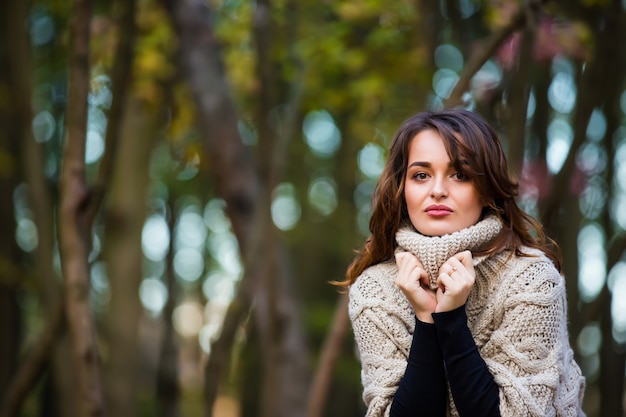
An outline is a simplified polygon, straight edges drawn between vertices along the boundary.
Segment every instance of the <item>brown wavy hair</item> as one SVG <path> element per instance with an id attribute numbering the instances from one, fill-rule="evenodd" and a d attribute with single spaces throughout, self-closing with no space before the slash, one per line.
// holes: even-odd
<path id="1" fill-rule="evenodd" d="M 546 236 L 540 223 L 522 210 L 517 204 L 518 184 L 509 174 L 506 159 L 499 138 L 491 126 L 479 114 L 463 109 L 448 109 L 450 110 L 420 112 L 405 120 L 396 132 L 391 143 L 388 159 L 376 186 L 373 198 L 373 210 L 369 225 L 371 234 L 348 268 L 345 280 L 333 284 L 345 287 L 351 285 L 366 268 L 375 264 L 392 259 L 396 246 L 395 235 L 399 228 L 411 225 L 404 196 L 404 188 L 411 140 L 421 131 L 432 130 L 438 133 L 443 139 L 446 150 L 455 169 L 471 178 L 485 206 L 482 215 L 494 214 L 502 221 L 503 228 L 497 238 L 486 247 L 473 255 L 487 255 L 509 250 L 519 256 L 528 256 L 523 253 L 522 247 L 541 249 L 551 260 L 559 271 L 561 267 L 557 244 Z"/>

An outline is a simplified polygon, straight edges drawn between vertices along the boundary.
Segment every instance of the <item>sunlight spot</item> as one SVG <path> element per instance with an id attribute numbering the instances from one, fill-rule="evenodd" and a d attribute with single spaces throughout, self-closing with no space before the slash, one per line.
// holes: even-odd
<path id="1" fill-rule="evenodd" d="M 548 146 L 546 160 L 550 172 L 554 174 L 560 170 L 566 158 L 573 140 L 573 132 L 569 123 L 562 119 L 556 118 L 549 124 L 547 132 L 548 140 Z"/>
<path id="2" fill-rule="evenodd" d="M 203 215 L 204 221 L 206 225 L 212 232 L 217 233 L 230 230 L 231 225 L 230 220 L 225 213 L 226 204 L 224 200 L 215 198 L 211 200 L 206 204 Z"/>
<path id="3" fill-rule="evenodd" d="M 91 285 L 93 290 L 100 293 L 107 292 L 110 287 L 108 278 L 107 273 L 106 263 L 100 261 L 93 263 L 90 270 L 91 280 Z"/>
<path id="4" fill-rule="evenodd" d="M 463 57 L 461 53 L 458 48 L 453 45 L 449 44 L 442 44 L 436 48 L 434 55 L 434 60 L 437 67 L 441 69 L 449 69 L 457 73 L 461 72 L 464 62 Z"/>
<path id="5" fill-rule="evenodd" d="M 206 298 L 212 302 L 227 305 L 234 298 L 235 292 L 235 285 L 236 281 L 233 276 L 224 271 L 213 271 L 208 275 L 203 284 L 202 289 Z"/>
<path id="6" fill-rule="evenodd" d="M 337 199 L 336 184 L 331 178 L 325 177 L 321 177 L 313 180 L 310 185 L 308 191 L 308 196 L 309 202 L 314 209 L 324 216 L 330 215 L 336 208 L 338 203 Z"/>
<path id="7" fill-rule="evenodd" d="M 199 332 L 203 325 L 203 310 L 202 305 L 194 301 L 185 301 L 174 309 L 173 316 L 173 320 L 174 326 L 178 333 L 183 337 L 195 337 Z"/>
<path id="8" fill-rule="evenodd" d="M 604 114 L 600 109 L 596 108 L 593 111 L 588 124 L 586 132 L 586 138 L 594 142 L 598 142 L 601 141 L 606 133 L 607 125 L 606 118 Z"/>
<path id="9" fill-rule="evenodd" d="M 602 230 L 596 223 L 591 223 L 582 227 L 578 235 L 578 253 L 580 265 L 578 279 L 581 297 L 584 301 L 589 302 L 596 298 L 605 283 L 606 275 L 606 255 L 604 249 L 604 238 Z"/>
<path id="10" fill-rule="evenodd" d="M 626 230 L 626 196 L 623 192 L 613 197 L 611 202 L 610 211 L 611 217 L 623 231 Z"/>
<path id="11" fill-rule="evenodd" d="M 577 92 L 573 77 L 569 74 L 562 72 L 558 72 L 554 77 L 548 89 L 548 100 L 551 106 L 558 112 L 566 114 L 571 112 L 575 106 Z"/>
<path id="12" fill-rule="evenodd" d="M 576 157 L 576 161 L 579 168 L 587 174 L 592 175 L 599 174 L 605 170 L 608 162 L 608 157 L 603 147 L 596 143 L 590 142 L 586 142 L 579 150 Z"/>
<path id="13" fill-rule="evenodd" d="M 34 222 L 27 218 L 20 218 L 17 222 L 15 234 L 16 241 L 19 247 L 26 252 L 30 252 L 37 248 L 38 244 L 38 235 L 37 228 Z"/>
<path id="14" fill-rule="evenodd" d="M 177 250 L 173 262 L 174 271 L 178 277 L 187 282 L 196 282 L 200 277 L 204 269 L 204 260 L 201 253 L 197 249 L 188 247 Z"/>
<path id="15" fill-rule="evenodd" d="M 301 208 L 295 196 L 295 187 L 289 183 L 281 183 L 273 190 L 273 199 L 271 205 L 272 218 L 275 225 L 281 230 L 285 231 L 294 228 L 301 216 Z"/>
<path id="16" fill-rule="evenodd" d="M 49 141 L 52 137 L 55 131 L 56 127 L 56 122 L 54 118 L 50 112 L 46 111 L 41 111 L 33 118 L 32 123 L 32 130 L 34 138 L 37 143 L 43 143 Z"/>
<path id="17" fill-rule="evenodd" d="M 187 210 L 178 217 L 175 235 L 176 247 L 179 248 L 187 247 L 200 248 L 204 246 L 207 236 L 207 228 L 202 217 L 197 212 Z"/>
<path id="18" fill-rule="evenodd" d="M 341 141 L 341 134 L 332 117 L 328 112 L 324 110 L 312 111 L 305 116 L 302 129 L 305 136 L 306 143 L 315 154 L 321 157 L 330 157 L 336 152 L 340 145 Z"/>
<path id="19" fill-rule="evenodd" d="M 96 76 L 91 80 L 91 90 L 88 96 L 88 101 L 91 106 L 93 106 L 105 109 L 109 109 L 113 100 L 113 96 L 111 88 L 111 80 L 109 76 L 104 74 Z"/>
<path id="20" fill-rule="evenodd" d="M 602 210 L 605 208 L 607 194 L 606 187 L 602 179 L 595 177 L 590 180 L 581 197 L 579 200 L 579 206 L 582 213 L 589 219 L 595 219 L 602 214 Z"/>
<path id="21" fill-rule="evenodd" d="M 157 316 L 159 315 L 164 307 L 168 297 L 168 292 L 165 284 L 156 278 L 146 278 L 140 283 L 139 294 L 142 304 L 152 315 Z"/>
<path id="22" fill-rule="evenodd" d="M 489 59 L 483 66 L 472 78 L 471 83 L 471 90 L 474 97 L 479 101 L 483 99 L 499 85 L 502 79 L 502 71 L 499 65 Z"/>
<path id="23" fill-rule="evenodd" d="M 238 242 L 235 236 L 229 231 L 218 233 L 214 233 L 210 234 L 207 240 L 207 248 L 212 256 L 220 265 L 224 270 L 236 277 L 239 277 L 243 269 L 240 260 L 240 256 Z"/>
<path id="24" fill-rule="evenodd" d="M 450 69 L 444 68 L 436 71 L 433 77 L 432 83 L 433 89 L 436 95 L 444 99 L 448 98 L 459 80 L 459 77 L 457 73 Z"/>
<path id="25" fill-rule="evenodd" d="M 620 338 L 619 343 L 623 343 L 626 338 L 626 263 L 620 262 L 613 267 L 609 276 L 608 284 L 612 294 L 611 312 L 613 321 L 614 333 L 618 334 Z"/>
<path id="26" fill-rule="evenodd" d="M 220 323 L 208 323 L 199 330 L 198 336 L 198 340 L 201 347 L 204 353 L 208 355 L 210 354 L 212 345 L 219 337 L 221 333 L 222 327 Z"/>
<path id="27" fill-rule="evenodd" d="M 41 46 L 51 42 L 54 36 L 55 32 L 54 22 L 52 18 L 46 14 L 43 10 L 39 10 L 31 15 L 30 22 L 30 34 L 31 42 L 36 46 Z"/>
<path id="28" fill-rule="evenodd" d="M 536 100 L 535 95 L 533 90 L 531 89 L 528 100 L 527 111 L 526 117 L 527 119 L 531 119 L 534 115 L 536 108 Z"/>
<path id="29" fill-rule="evenodd" d="M 602 336 L 600 328 L 598 324 L 594 322 L 589 324 L 582 329 L 578 336 L 577 340 L 577 344 L 579 348 L 579 352 L 584 356 L 589 356 L 595 353 L 597 353 L 600 348 L 602 341 Z"/>
<path id="30" fill-rule="evenodd" d="M 169 248 L 169 243 L 170 235 L 168 226 L 164 218 L 158 215 L 149 216 L 144 225 L 142 232 L 142 248 L 145 256 L 149 259 L 155 261 L 159 261 L 163 260 Z"/>
<path id="31" fill-rule="evenodd" d="M 89 130 L 87 134 L 86 142 L 85 159 L 85 163 L 90 164 L 95 162 L 99 160 L 103 154 L 105 149 L 104 142 L 102 135 L 98 132 L 93 130 Z"/>
<path id="32" fill-rule="evenodd" d="M 357 163 L 360 170 L 363 174 L 369 178 L 375 179 L 379 177 L 384 168 L 385 162 L 385 150 L 380 146 L 373 143 L 368 143 L 358 152 Z"/>

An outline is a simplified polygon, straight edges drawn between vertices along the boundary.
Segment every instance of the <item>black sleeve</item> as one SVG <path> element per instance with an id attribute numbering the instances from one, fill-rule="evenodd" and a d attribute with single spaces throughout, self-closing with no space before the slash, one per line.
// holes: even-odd
<path id="1" fill-rule="evenodd" d="M 442 354 L 437 340 L 435 325 L 422 322 L 416 319 L 416 324 L 406 368 L 404 375 L 395 394 L 390 410 L 390 417 L 417 416 L 442 417 L 446 415 L 447 390 Z"/>
<path id="2" fill-rule="evenodd" d="M 468 326 L 465 305 L 452 311 L 433 314 L 438 339 L 441 349 L 445 366 L 445 370 L 455 404 L 460 416 L 500 416 L 499 407 L 499 388 L 480 354 Z"/>

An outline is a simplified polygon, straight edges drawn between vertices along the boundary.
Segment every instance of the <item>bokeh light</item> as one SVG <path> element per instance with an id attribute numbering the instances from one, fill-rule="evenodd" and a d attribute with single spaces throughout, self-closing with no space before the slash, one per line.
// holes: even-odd
<path id="1" fill-rule="evenodd" d="M 358 152 L 357 163 L 360 171 L 367 177 L 373 179 L 377 179 L 383 171 L 385 163 L 385 151 L 381 146 L 374 143 L 368 143 Z"/>
<path id="2" fill-rule="evenodd" d="M 282 183 L 277 186 L 273 193 L 273 199 L 271 205 L 271 213 L 274 224 L 281 230 L 286 231 L 295 227 L 301 216 L 301 207 L 295 196 L 295 188 L 293 184 L 287 183 Z"/>
<path id="3" fill-rule="evenodd" d="M 570 113 L 573 109 L 576 102 L 577 89 L 576 88 L 573 76 L 567 73 L 559 72 L 553 78 L 548 90 L 548 100 L 553 109 L 564 114 Z"/>
<path id="4" fill-rule="evenodd" d="M 321 157 L 331 157 L 337 150 L 341 143 L 341 134 L 332 117 L 327 111 L 323 110 L 309 112 L 304 118 L 302 127 L 306 143 L 313 152 L 315 154 Z"/>
<path id="5" fill-rule="evenodd" d="M 203 326 L 203 308 L 200 303 L 193 301 L 184 301 L 174 309 L 173 316 L 173 322 L 175 330 L 183 337 L 187 338 L 196 337 Z"/>
<path id="6" fill-rule="evenodd" d="M 566 158 L 573 140 L 573 132 L 570 124 L 566 121 L 560 118 L 556 118 L 550 122 L 547 132 L 548 144 L 546 160 L 549 171 L 554 174 L 560 170 Z"/>
<path id="7" fill-rule="evenodd" d="M 159 215 L 150 215 L 145 222 L 142 232 L 142 247 L 144 255 L 149 259 L 155 261 L 160 261 L 164 259 L 169 249 L 170 233 L 167 223 L 163 217 Z"/>
<path id="8" fill-rule="evenodd" d="M 591 223 L 582 227 L 578 235 L 579 271 L 578 279 L 581 298 L 585 301 L 589 302 L 596 298 L 605 283 L 606 275 L 606 256 L 604 246 L 604 234 L 601 228 L 595 223 Z"/>
<path id="9" fill-rule="evenodd" d="M 448 69 L 453 71 L 459 73 L 463 70 L 464 60 L 462 54 L 456 46 L 449 44 L 442 44 L 435 49 L 434 58 L 435 64 L 438 68 L 443 69 Z"/>
<path id="10" fill-rule="evenodd" d="M 168 298 L 168 292 L 165 284 L 158 279 L 153 277 L 150 277 L 143 280 L 140 285 L 139 294 L 141 302 L 145 309 L 155 317 L 160 314 Z"/>
<path id="11" fill-rule="evenodd" d="M 337 187 L 334 181 L 328 177 L 320 177 L 313 180 L 309 186 L 308 191 L 308 199 L 310 204 L 316 211 L 324 216 L 327 216 L 333 213 L 336 208 L 338 203 L 336 187 Z"/>

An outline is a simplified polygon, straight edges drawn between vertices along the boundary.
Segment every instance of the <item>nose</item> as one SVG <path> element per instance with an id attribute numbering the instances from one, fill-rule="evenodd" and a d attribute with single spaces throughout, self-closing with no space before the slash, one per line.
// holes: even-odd
<path id="1" fill-rule="evenodd" d="M 431 197 L 438 199 L 442 198 L 447 197 L 448 193 L 444 178 L 440 177 L 435 177 L 433 182 L 432 183 L 431 193 Z"/>

